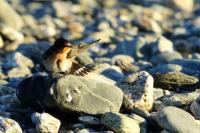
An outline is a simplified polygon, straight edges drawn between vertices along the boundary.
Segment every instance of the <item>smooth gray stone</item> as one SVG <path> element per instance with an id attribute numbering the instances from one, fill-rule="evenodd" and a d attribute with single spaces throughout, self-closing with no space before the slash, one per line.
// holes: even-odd
<path id="1" fill-rule="evenodd" d="M 35 76 L 25 79 L 18 87 L 17 95 L 22 105 L 40 108 L 39 103 L 43 104 L 43 106 L 69 114 L 86 114 L 97 115 L 112 111 L 118 112 L 122 104 L 123 98 L 123 94 L 121 90 L 117 87 L 113 85 L 102 82 L 94 79 L 94 80 L 85 77 L 70 75 L 64 77 L 52 79 L 51 77 L 41 76 Z"/>
<path id="2" fill-rule="evenodd" d="M 170 106 L 163 108 L 162 111 L 157 114 L 156 119 L 156 120 L 160 126 L 161 127 L 166 130 L 175 133 L 199 133 L 200 131 L 200 127 L 195 121 L 194 117 L 187 112 L 183 110 L 172 106 Z"/>

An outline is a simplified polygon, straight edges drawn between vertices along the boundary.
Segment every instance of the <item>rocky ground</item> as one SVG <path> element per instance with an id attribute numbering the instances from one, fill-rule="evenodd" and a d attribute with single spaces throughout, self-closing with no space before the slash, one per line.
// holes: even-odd
<path id="1" fill-rule="evenodd" d="M 13 133 L 57 132 L 64 133 L 87 133 L 89 132 L 110 133 L 114 132 L 119 133 L 200 133 L 200 81 L 200 4 L 198 0 L 106 0 L 70 0 L 66 1 L 48 0 L 0 0 L 0 116 L 0 132 Z M 42 55 L 53 43 L 55 39 L 62 36 L 74 44 L 85 43 L 90 42 L 97 39 L 101 39 L 100 43 L 93 47 L 86 53 L 80 55 L 76 60 L 83 64 L 96 64 L 96 70 L 87 76 L 79 77 L 70 75 L 58 81 L 55 85 L 62 94 L 63 90 L 68 94 L 63 96 L 64 100 L 55 99 L 57 106 L 53 106 L 48 100 L 46 93 L 39 93 L 48 82 L 48 78 L 38 76 L 36 75 L 45 74 L 43 67 L 41 67 Z M 45 108 L 39 111 L 33 110 L 31 102 L 36 97 L 40 97 L 43 104 L 55 111 L 52 113 Z M 20 85 L 21 81 L 29 77 L 31 77 L 24 83 Z M 25 92 L 16 92 L 20 88 Z M 74 105 L 69 104 L 72 100 Z M 21 104 L 26 104 L 26 108 Z M 55 91 L 50 89 L 51 93 Z"/>

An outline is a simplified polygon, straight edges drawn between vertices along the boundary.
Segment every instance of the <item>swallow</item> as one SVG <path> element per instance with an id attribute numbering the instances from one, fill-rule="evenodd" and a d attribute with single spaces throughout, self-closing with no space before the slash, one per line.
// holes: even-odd
<path id="1" fill-rule="evenodd" d="M 49 73 L 54 74 L 65 74 L 63 75 L 71 74 L 80 76 L 84 76 L 85 75 L 93 70 L 94 70 L 94 65 L 90 64 L 86 65 L 82 65 L 78 63 L 75 59 L 78 56 L 89 49 L 90 48 L 95 44 L 101 40 L 99 39 L 88 44 L 73 45 L 67 40 L 63 38 L 58 38 L 51 47 L 44 52 L 43 57 L 43 61 L 42 63 L 44 67 Z"/>

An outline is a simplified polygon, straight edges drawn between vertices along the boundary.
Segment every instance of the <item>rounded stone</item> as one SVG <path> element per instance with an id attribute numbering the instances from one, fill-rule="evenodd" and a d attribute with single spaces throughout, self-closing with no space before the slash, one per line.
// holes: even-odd
<path id="1" fill-rule="evenodd" d="M 4 118 L 0 117 L 0 132 L 5 133 L 22 133 L 22 129 L 21 128 L 17 122 L 13 120 L 8 118 Z"/>
<path id="2" fill-rule="evenodd" d="M 190 107 L 190 109 L 192 113 L 196 119 L 200 120 L 200 97 L 199 97 L 194 101 L 193 101 Z"/>
<path id="3" fill-rule="evenodd" d="M 100 123 L 99 119 L 95 117 L 89 116 L 80 116 L 82 117 L 78 117 L 78 119 L 81 123 L 91 125 L 99 125 Z"/>
<path id="4" fill-rule="evenodd" d="M 169 106 L 164 108 L 157 114 L 156 119 L 156 120 L 160 126 L 161 127 L 166 130 L 171 132 L 184 133 L 199 133 L 200 131 L 200 127 L 196 122 L 193 116 L 191 115 L 187 112 L 183 110 L 172 106 Z"/>
<path id="5" fill-rule="evenodd" d="M 58 119 L 54 117 L 49 114 L 45 113 L 40 114 L 38 113 L 33 113 L 31 117 L 32 117 L 33 123 L 37 124 L 36 125 L 36 128 L 37 132 L 41 133 L 45 133 L 49 132 L 54 133 L 58 133 L 59 128 L 61 124 L 59 120 Z"/>
<path id="6" fill-rule="evenodd" d="M 115 132 L 122 133 L 140 133 L 140 128 L 138 122 L 137 123 L 134 119 L 130 118 L 129 117 L 119 113 L 109 112 L 105 113 L 101 118 L 101 124 L 107 128 L 110 129 Z"/>

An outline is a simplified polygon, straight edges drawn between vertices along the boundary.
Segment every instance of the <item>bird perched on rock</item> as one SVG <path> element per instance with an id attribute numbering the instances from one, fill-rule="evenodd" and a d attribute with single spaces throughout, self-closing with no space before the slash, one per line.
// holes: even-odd
<path id="1" fill-rule="evenodd" d="M 43 65 L 47 71 L 53 74 L 65 74 L 63 75 L 71 74 L 81 76 L 83 76 L 94 69 L 94 65 L 88 64 L 90 65 L 84 65 L 84 66 L 75 61 L 75 59 L 76 57 L 90 48 L 99 41 L 100 41 L 100 39 L 90 43 L 89 44 L 73 45 L 67 40 L 63 38 L 60 38 L 56 40 L 53 46 L 52 46 L 44 52 L 43 57 Z"/>

